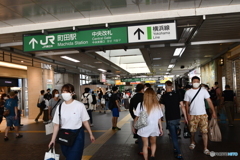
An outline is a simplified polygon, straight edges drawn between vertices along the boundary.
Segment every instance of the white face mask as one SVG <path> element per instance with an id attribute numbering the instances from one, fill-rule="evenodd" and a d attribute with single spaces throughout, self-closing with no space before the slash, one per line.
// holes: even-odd
<path id="1" fill-rule="evenodd" d="M 72 97 L 71 93 L 63 93 L 61 94 L 63 99 L 66 101 L 68 101 L 72 99 Z"/>
<path id="2" fill-rule="evenodd" d="M 193 88 L 198 88 L 200 84 L 201 83 L 193 83 Z"/>
<path id="3" fill-rule="evenodd" d="M 8 99 L 8 97 L 4 97 L 4 100 Z"/>
<path id="4" fill-rule="evenodd" d="M 59 97 L 59 94 L 55 94 L 55 97 Z"/>

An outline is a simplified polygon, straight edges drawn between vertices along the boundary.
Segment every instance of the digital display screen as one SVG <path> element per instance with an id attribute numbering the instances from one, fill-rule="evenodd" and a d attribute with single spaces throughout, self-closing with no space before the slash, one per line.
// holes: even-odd
<path id="1" fill-rule="evenodd" d="M 13 87 L 18 87 L 18 79 L 16 78 L 0 78 L 0 86 Z"/>

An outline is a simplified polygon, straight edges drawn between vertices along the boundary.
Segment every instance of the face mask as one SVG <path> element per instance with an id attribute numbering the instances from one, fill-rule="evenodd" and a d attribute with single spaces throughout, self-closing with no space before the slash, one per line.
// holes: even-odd
<path id="1" fill-rule="evenodd" d="M 55 97 L 59 97 L 59 94 L 55 94 Z"/>
<path id="2" fill-rule="evenodd" d="M 200 84 L 201 83 L 193 83 L 193 88 L 198 88 Z"/>
<path id="3" fill-rule="evenodd" d="M 4 97 L 4 100 L 8 99 L 8 97 Z"/>
<path id="4" fill-rule="evenodd" d="M 61 94 L 63 99 L 66 101 L 68 101 L 72 99 L 72 97 L 71 93 L 63 93 Z"/>

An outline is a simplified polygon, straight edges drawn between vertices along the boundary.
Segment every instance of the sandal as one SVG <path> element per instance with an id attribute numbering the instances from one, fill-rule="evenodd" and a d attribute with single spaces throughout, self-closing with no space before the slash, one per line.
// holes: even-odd
<path id="1" fill-rule="evenodd" d="M 205 149 L 203 153 L 206 155 L 210 155 L 210 151 L 207 149 Z"/>
<path id="2" fill-rule="evenodd" d="M 196 145 L 194 144 L 190 144 L 189 149 L 193 150 L 194 149 Z"/>
<path id="3" fill-rule="evenodd" d="M 23 136 L 24 135 L 20 135 L 20 134 L 15 137 L 17 138 L 22 138 Z"/>

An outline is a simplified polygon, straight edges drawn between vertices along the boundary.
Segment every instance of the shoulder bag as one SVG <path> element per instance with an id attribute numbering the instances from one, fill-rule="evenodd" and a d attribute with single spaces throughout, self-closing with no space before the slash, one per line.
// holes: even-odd
<path id="1" fill-rule="evenodd" d="M 135 122 L 134 127 L 136 129 L 140 129 L 147 126 L 148 125 L 148 121 L 147 120 L 148 116 L 147 112 L 143 110 L 143 107 L 141 102 L 140 110 L 142 110 L 140 113 L 140 114 L 137 121 Z"/>
<path id="2" fill-rule="evenodd" d="M 79 133 L 81 128 L 78 129 L 77 132 L 72 131 L 67 129 L 62 129 L 60 128 L 58 133 L 56 141 L 61 144 L 67 146 L 73 146 L 73 144 L 74 144 L 77 137 Z M 61 108 L 62 104 L 60 104 L 59 109 L 59 126 L 61 126 Z"/>
<path id="3" fill-rule="evenodd" d="M 201 89 L 201 87 L 200 87 L 195 95 L 189 104 L 189 106 L 190 106 L 200 91 Z"/>

